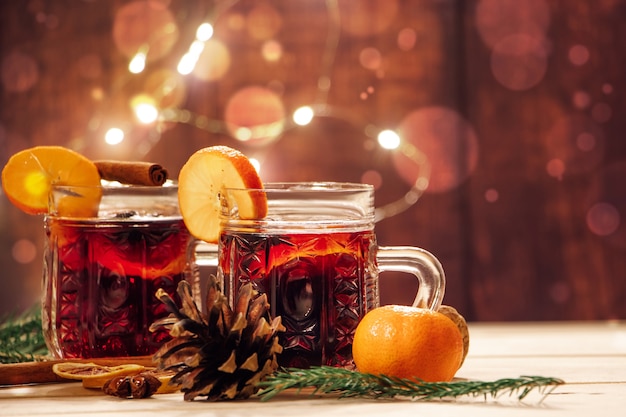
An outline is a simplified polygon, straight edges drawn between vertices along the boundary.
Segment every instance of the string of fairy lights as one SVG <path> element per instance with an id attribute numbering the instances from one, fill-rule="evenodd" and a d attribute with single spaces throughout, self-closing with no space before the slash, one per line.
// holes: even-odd
<path id="1" fill-rule="evenodd" d="M 225 121 L 212 119 L 185 109 L 170 107 L 160 109 L 155 98 L 145 94 L 136 95 L 131 101 L 131 107 L 138 122 L 144 125 L 163 123 L 188 124 L 214 134 L 227 134 L 242 142 L 258 140 L 270 136 L 278 136 L 290 129 L 309 125 L 315 118 L 326 117 L 340 117 L 341 112 L 329 105 L 327 99 L 331 84 L 331 74 L 341 34 L 340 20 L 341 16 L 337 0 L 325 0 L 328 22 L 324 49 L 320 65 L 315 102 L 297 108 L 280 120 L 248 126 L 229 126 Z M 380 147 L 388 151 L 400 152 L 414 163 L 419 169 L 416 180 L 400 198 L 376 209 L 376 217 L 377 221 L 399 214 L 414 205 L 428 187 L 430 175 L 430 165 L 425 155 L 413 145 L 403 140 L 396 131 L 389 129 L 378 129 L 369 124 L 362 131 L 369 138 L 375 138 Z M 217 3 L 212 11 L 196 29 L 194 39 L 178 61 L 176 72 L 183 77 L 192 74 L 206 48 L 207 43 L 212 39 L 215 33 L 215 22 L 231 7 L 236 4 L 238 0 Z M 140 46 L 128 63 L 129 74 L 140 74 L 147 69 L 151 45 L 147 43 Z M 111 127 L 105 132 L 104 139 L 107 144 L 116 145 L 124 141 L 125 133 L 123 129 L 118 127 Z M 251 158 L 257 169 L 261 169 L 260 163 L 252 157 Z"/>

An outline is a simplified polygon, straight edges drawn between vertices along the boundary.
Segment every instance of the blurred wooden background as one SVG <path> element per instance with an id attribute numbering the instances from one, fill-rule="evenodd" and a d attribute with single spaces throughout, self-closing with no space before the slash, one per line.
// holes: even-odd
<path id="1" fill-rule="evenodd" d="M 626 319 L 626 142 L 623 138 L 626 82 L 626 0 L 573 1 L 543 0 L 365 0 L 184 1 L 180 0 L 25 0 L 0 2 L 0 163 L 22 148 L 47 144 L 67 145 L 93 158 L 143 159 L 163 163 L 174 176 L 190 154 L 201 147 L 218 144 L 233 146 L 259 160 L 265 181 L 327 180 L 372 182 L 377 186 L 376 201 L 382 207 L 402 199 L 424 167 L 408 157 L 411 146 L 426 154 L 431 167 L 430 184 L 417 203 L 377 223 L 377 234 L 381 245 L 416 245 L 430 250 L 442 261 L 448 280 L 445 303 L 457 307 L 470 321 Z M 3 196 L 0 202 L 0 314 L 24 310 L 39 299 L 42 235 L 41 219 L 18 212 Z M 175 68 L 196 37 L 196 29 L 205 21 L 213 24 L 214 32 L 190 75 L 180 75 Z M 383 303 L 408 303 L 415 284 L 403 276 L 383 276 L 381 286 Z M 131 103 L 150 101 L 160 113 L 157 121 L 141 125 L 133 115 Z M 385 128 L 398 132 L 405 147 L 388 151 L 377 144 L 376 134 Z M 295 108 L 310 104 L 317 115 L 306 127 L 290 122 Z M 127 133 L 120 145 L 106 145 L 103 137 L 112 126 Z M 127 65 L 141 51 L 148 53 L 144 71 L 131 74 Z M 247 142 L 232 138 L 238 133 L 252 135 Z M 233 125 L 251 128 L 237 131 L 228 128 Z"/>

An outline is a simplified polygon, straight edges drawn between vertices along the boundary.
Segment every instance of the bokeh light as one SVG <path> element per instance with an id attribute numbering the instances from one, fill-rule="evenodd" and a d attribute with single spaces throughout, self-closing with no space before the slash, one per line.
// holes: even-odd
<path id="1" fill-rule="evenodd" d="M 371 47 L 367 47 L 362 50 L 359 55 L 359 61 L 361 65 L 365 68 L 369 70 L 376 70 L 380 68 L 382 64 L 382 56 L 379 50 L 375 48 Z"/>
<path id="2" fill-rule="evenodd" d="M 259 2 L 248 14 L 246 18 L 246 28 L 251 38 L 262 41 L 271 39 L 275 37 L 282 27 L 282 16 L 269 2 Z"/>
<path id="3" fill-rule="evenodd" d="M 477 165 L 479 154 L 479 148 L 477 136 L 472 126 L 456 111 L 446 107 L 434 106 L 421 108 L 410 113 L 402 120 L 397 131 L 402 139 L 424 153 L 431 166 L 431 174 L 427 192 L 445 192 L 457 187 L 473 173 Z M 399 152 L 394 154 L 394 164 L 399 174 L 408 184 L 413 185 L 424 167 L 416 165 L 416 163 Z"/>
<path id="4" fill-rule="evenodd" d="M 261 49 L 261 53 L 264 59 L 269 62 L 276 62 L 282 57 L 283 51 L 282 45 L 278 41 L 274 40 L 269 40 L 264 42 Z"/>
<path id="5" fill-rule="evenodd" d="M 178 72 L 182 75 L 187 75 L 194 71 L 197 62 L 198 62 L 201 55 L 204 50 L 205 44 L 206 43 L 195 39 L 191 44 L 187 53 L 184 54 L 180 60 L 177 67 Z"/>
<path id="6" fill-rule="evenodd" d="M 293 120 L 297 125 L 304 126 L 309 124 L 312 120 L 314 116 L 314 110 L 309 106 L 302 106 L 295 111 L 293 115 Z"/>
<path id="7" fill-rule="evenodd" d="M 321 91 L 325 92 L 329 90 L 332 84 L 331 80 L 329 77 L 325 76 L 321 76 L 318 80 L 317 84 L 317 88 Z"/>
<path id="8" fill-rule="evenodd" d="M 106 133 L 104 138 L 106 143 L 109 145 L 117 145 L 121 143 L 124 139 L 125 138 L 125 134 L 123 130 L 118 128 L 110 128 Z"/>
<path id="9" fill-rule="evenodd" d="M 229 70 L 231 63 L 230 53 L 224 43 L 216 39 L 210 39 L 204 43 L 204 48 L 198 57 L 193 70 L 193 75 L 198 78 L 205 81 L 216 81 L 222 78 Z"/>
<path id="10" fill-rule="evenodd" d="M 611 204 L 603 202 L 595 204 L 588 210 L 586 219 L 588 227 L 594 234 L 601 236 L 607 236 L 613 234 L 620 227 L 621 220 L 619 212 L 615 206 Z"/>
<path id="11" fill-rule="evenodd" d="M 492 48 L 503 39 L 512 35 L 525 35 L 537 39 L 544 38 L 550 24 L 550 8 L 546 0 L 480 0 L 476 7 L 475 18 L 477 28 L 484 43 Z"/>
<path id="12" fill-rule="evenodd" d="M 90 96 L 93 100 L 97 101 L 101 101 L 105 98 L 105 94 L 104 91 L 101 87 L 94 87 L 90 92 Z"/>
<path id="13" fill-rule="evenodd" d="M 200 25 L 199 26 L 196 31 L 196 39 L 200 41 L 205 42 L 212 38 L 214 32 L 213 27 L 210 23 L 206 22 L 205 22 Z"/>
<path id="14" fill-rule="evenodd" d="M 588 48 L 583 45 L 574 45 L 569 49 L 568 56 L 571 63 L 576 66 L 581 66 L 585 64 L 589 60 L 590 54 Z"/>
<path id="15" fill-rule="evenodd" d="M 576 138 L 576 144 L 579 149 L 585 152 L 591 151 L 595 148 L 596 144 L 596 138 L 591 134 L 587 132 L 581 132 Z"/>
<path id="16" fill-rule="evenodd" d="M 382 175 L 379 171 L 375 170 L 368 170 L 363 173 L 361 177 L 360 182 L 365 184 L 369 184 L 373 186 L 375 190 L 380 189 L 383 184 L 383 179 Z"/>
<path id="17" fill-rule="evenodd" d="M 572 103 L 574 107 L 581 110 L 586 108 L 590 106 L 591 101 L 591 97 L 590 96 L 587 92 L 578 90 L 580 91 L 575 91 L 572 98 Z"/>
<path id="18" fill-rule="evenodd" d="M 607 95 L 612 94 L 613 92 L 613 85 L 608 83 L 606 83 L 602 85 L 602 92 Z"/>
<path id="19" fill-rule="evenodd" d="M 154 100 L 151 97 L 144 94 L 134 96 L 131 100 L 131 107 L 133 110 L 137 119 L 144 124 L 150 124 L 156 121 L 160 111 L 156 108 Z"/>
<path id="20" fill-rule="evenodd" d="M 244 142 L 248 141 L 253 138 L 252 133 L 253 133 L 251 129 L 247 127 L 235 127 L 237 128 L 233 128 L 233 137 L 238 140 Z"/>
<path id="21" fill-rule="evenodd" d="M 244 16 L 240 13 L 235 11 L 230 11 L 224 19 L 226 27 L 232 31 L 240 31 L 244 29 L 246 24 L 246 20 Z"/>
<path id="22" fill-rule="evenodd" d="M 187 52 L 180 59 L 177 68 L 178 73 L 182 75 L 187 75 L 193 72 L 198 78 L 209 81 L 221 78 L 228 69 L 230 62 L 230 57 L 228 51 L 221 41 L 211 41 L 214 31 L 213 27 L 209 22 L 204 22 L 198 26 L 196 33 L 196 37 L 191 43 Z"/>
<path id="23" fill-rule="evenodd" d="M 128 65 L 129 72 L 134 74 L 138 74 L 142 72 L 145 68 L 146 64 L 146 52 L 143 50 L 141 50 L 134 55 Z"/>
<path id="24" fill-rule="evenodd" d="M 369 86 L 365 91 L 363 91 L 359 94 L 359 98 L 362 100 L 367 100 L 371 94 L 372 95 L 375 91 L 375 90 L 373 86 Z"/>
<path id="25" fill-rule="evenodd" d="M 251 86 L 243 88 L 230 97 L 225 109 L 224 120 L 226 121 L 228 130 L 234 138 L 246 142 L 251 145 L 259 145 L 266 144 L 276 139 L 282 134 L 285 121 L 285 109 L 281 98 L 270 89 L 259 86 Z"/>
<path id="26" fill-rule="evenodd" d="M 2 58 L 1 75 L 2 85 L 6 91 L 19 93 L 28 91 L 36 84 L 39 79 L 39 72 L 37 63 L 33 57 L 24 53 L 18 52 L 11 52 Z"/>
<path id="27" fill-rule="evenodd" d="M 143 103 L 136 106 L 135 111 L 136 116 L 139 121 L 144 124 L 150 124 L 155 122 L 158 118 L 159 113 L 157 108 L 153 104 L 147 103 Z"/>
<path id="28" fill-rule="evenodd" d="M 166 3 L 158 0 L 136 0 L 121 6 L 117 11 L 114 17 L 113 28 L 113 40 L 118 50 L 130 59 L 140 50 L 149 50 L 146 58 L 148 62 L 162 58 L 169 53 L 178 40 L 179 30 L 176 22 Z"/>
<path id="29" fill-rule="evenodd" d="M 13 259 L 17 262 L 21 264 L 27 264 L 32 262 L 36 259 L 37 255 L 37 247 L 34 242 L 28 239 L 18 239 L 13 245 L 11 251 Z"/>
<path id="30" fill-rule="evenodd" d="M 415 30 L 411 28 L 404 28 L 398 33 L 397 42 L 399 49 L 404 51 L 408 51 L 412 49 L 415 45 L 417 40 L 417 34 Z"/>
<path id="31" fill-rule="evenodd" d="M 603 102 L 595 103 L 592 108 L 591 113 L 593 120 L 599 123 L 604 123 L 610 120 L 612 116 L 612 109 L 608 104 Z"/>
<path id="32" fill-rule="evenodd" d="M 360 0 L 358 1 L 342 1 L 337 3 L 340 13 L 340 25 L 344 32 L 356 37 L 365 37 L 381 33 L 387 30 L 396 17 L 398 12 L 398 4 L 397 0 L 387 0 L 383 1 L 377 0 Z"/>
<path id="33" fill-rule="evenodd" d="M 609 243 L 621 249 L 626 249 L 626 223 L 622 220 L 626 218 L 626 200 L 624 196 L 624 180 L 626 176 L 626 161 L 621 160 L 608 165 L 599 170 L 591 177 L 592 181 L 589 191 L 586 204 L 587 208 L 586 220 L 587 226 L 592 233 L 602 237 Z"/>
<path id="34" fill-rule="evenodd" d="M 401 138 L 397 133 L 392 130 L 384 130 L 379 133 L 377 138 L 378 142 L 383 149 L 388 149 L 390 150 L 398 148 L 401 142 Z"/>
<path id="35" fill-rule="evenodd" d="M 544 77 L 547 70 L 547 59 L 548 55 L 547 48 L 541 38 L 537 38 L 522 34 L 508 36 L 503 39 L 494 46 L 491 57 L 491 69 L 495 78 L 499 83 L 508 88 L 515 91 L 527 90 L 538 84 Z"/>
<path id="36" fill-rule="evenodd" d="M 557 119 L 548 132 L 546 141 L 547 153 L 552 159 L 561 161 L 563 165 L 562 169 L 548 169 L 550 175 L 558 178 L 565 173 L 573 175 L 592 171 L 600 164 L 604 156 L 605 144 L 605 136 L 603 131 L 594 121 L 582 114 L 575 113 Z"/>
<path id="37" fill-rule="evenodd" d="M 495 203 L 499 198 L 499 193 L 496 189 L 492 188 L 488 188 L 485 192 L 484 196 L 486 201 L 490 203 Z"/>
<path id="38" fill-rule="evenodd" d="M 549 161 L 546 165 L 546 170 L 548 174 L 552 177 L 556 178 L 558 180 L 562 180 L 565 173 L 566 168 L 565 164 L 562 159 L 554 158 Z"/>

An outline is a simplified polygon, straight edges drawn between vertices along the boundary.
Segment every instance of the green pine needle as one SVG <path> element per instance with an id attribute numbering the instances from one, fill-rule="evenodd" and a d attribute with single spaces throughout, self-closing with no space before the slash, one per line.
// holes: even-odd
<path id="1" fill-rule="evenodd" d="M 361 373 L 340 368 L 323 366 L 306 369 L 296 369 L 292 368 L 277 372 L 258 384 L 261 389 L 257 394 L 263 401 L 269 400 L 279 393 L 289 389 L 295 389 L 297 393 L 306 388 L 313 388 L 313 394 L 338 394 L 340 398 L 358 397 L 363 398 L 386 398 L 403 397 L 423 401 L 464 396 L 481 396 L 494 398 L 503 393 L 517 394 L 517 399 L 521 401 L 532 391 L 538 391 L 545 398 L 555 387 L 564 383 L 561 379 L 549 377 L 535 376 L 522 376 L 518 378 L 509 378 L 488 382 L 467 380 L 447 382 L 427 382 Z"/>
<path id="2" fill-rule="evenodd" d="M 40 306 L 37 306 L 16 317 L 9 316 L 0 321 L 0 363 L 15 363 L 33 361 L 42 359 L 49 353 L 43 337 Z"/>

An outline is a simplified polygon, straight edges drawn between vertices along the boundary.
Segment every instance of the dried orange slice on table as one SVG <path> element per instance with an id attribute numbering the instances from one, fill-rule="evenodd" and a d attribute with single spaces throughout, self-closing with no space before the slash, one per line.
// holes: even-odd
<path id="1" fill-rule="evenodd" d="M 44 214 L 49 212 L 49 195 L 53 185 L 85 186 L 90 188 L 80 188 L 80 193 L 69 190 L 57 203 L 58 215 L 76 217 L 90 217 L 97 214 L 97 207 L 101 197 L 100 184 L 100 175 L 96 166 L 91 160 L 72 150 L 61 146 L 38 146 L 23 150 L 11 156 L 2 171 L 2 186 L 7 197 L 13 204 L 28 214 Z"/>
<path id="2" fill-rule="evenodd" d="M 258 173 L 248 158 L 240 151 L 224 146 L 213 146 L 198 150 L 191 156 L 181 169 L 178 180 L 178 195 L 180 211 L 187 227 L 193 236 L 210 243 L 217 243 L 220 229 L 219 215 L 221 210 L 219 197 L 225 188 L 250 189 L 262 189 L 263 185 Z M 245 219 L 259 219 L 265 217 L 267 210 L 267 201 L 265 193 L 244 191 L 235 195 L 240 218 Z"/>
<path id="3" fill-rule="evenodd" d="M 80 380 L 85 388 L 101 388 L 105 382 L 114 377 L 121 376 L 135 375 L 145 370 L 144 366 L 136 364 L 126 364 L 115 366 L 111 366 L 99 365 L 95 363 L 85 363 L 64 362 L 53 365 L 52 369 L 55 374 L 65 379 Z"/>
<path id="4" fill-rule="evenodd" d="M 92 363 L 61 362 L 53 365 L 52 370 L 56 375 L 69 380 L 80 380 L 84 388 L 101 389 L 107 382 L 116 377 L 143 375 L 151 375 L 158 379 L 161 384 L 156 392 L 157 394 L 177 392 L 179 389 L 178 385 L 170 385 L 169 382 L 174 375 L 174 372 L 166 371 L 160 371 L 153 367 L 148 367 L 138 364 L 125 364 L 109 366 Z"/>

